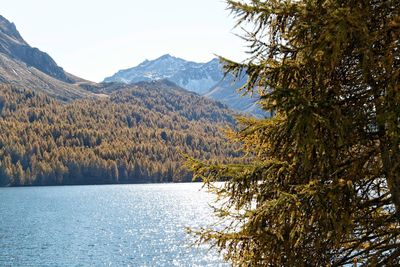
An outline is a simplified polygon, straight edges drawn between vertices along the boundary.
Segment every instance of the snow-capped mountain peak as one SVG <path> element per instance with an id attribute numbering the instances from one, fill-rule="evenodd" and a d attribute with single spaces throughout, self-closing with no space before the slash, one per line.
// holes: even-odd
<path id="1" fill-rule="evenodd" d="M 256 105 L 257 98 L 248 96 L 243 98 L 236 91 L 243 83 L 243 81 L 234 81 L 233 77 L 229 75 L 224 78 L 224 73 L 222 65 L 217 57 L 205 63 L 199 63 L 186 60 L 167 54 L 153 60 L 146 60 L 135 67 L 119 71 L 112 76 L 105 79 L 105 83 L 110 82 L 135 83 L 145 81 L 168 80 L 176 84 L 185 89 L 216 100 L 221 102 L 236 110 L 259 115 L 259 110 Z"/>
<path id="2" fill-rule="evenodd" d="M 208 91 L 224 77 L 218 59 L 214 59 L 206 63 L 198 63 L 189 61 L 166 54 L 154 60 L 146 60 L 135 67 L 119 71 L 112 76 L 105 79 L 104 82 L 112 82 L 133 83 L 143 81 L 167 79 L 188 90 L 202 95 Z"/>

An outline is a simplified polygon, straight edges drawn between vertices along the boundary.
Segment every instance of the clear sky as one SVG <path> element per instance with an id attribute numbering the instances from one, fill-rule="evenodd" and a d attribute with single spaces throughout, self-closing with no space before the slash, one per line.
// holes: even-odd
<path id="1" fill-rule="evenodd" d="M 154 59 L 166 53 L 192 61 L 205 62 L 212 59 L 214 54 L 220 55 L 237 60 L 243 59 L 245 49 L 243 41 L 232 33 L 240 31 L 233 29 L 234 19 L 226 9 L 226 3 L 222 0 L 1 0 L 1 9 L 0 14 L 16 24 L 17 28 L 25 40 L 32 46 L 37 47 L 51 55 L 56 62 L 67 71 L 78 76 L 94 81 L 99 81 L 121 69 L 132 67 L 147 59 Z"/>

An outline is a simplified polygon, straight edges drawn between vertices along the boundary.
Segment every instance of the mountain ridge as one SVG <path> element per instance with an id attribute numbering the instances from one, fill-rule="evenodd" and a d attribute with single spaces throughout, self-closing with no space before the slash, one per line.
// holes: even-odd
<path id="1" fill-rule="evenodd" d="M 30 46 L 19 33 L 15 24 L 9 21 L 4 17 L 0 15 L 0 82 L 19 86 L 28 89 L 32 89 L 43 92 L 64 101 L 78 98 L 91 96 L 91 94 L 79 85 L 85 83 L 92 83 L 83 79 L 68 73 L 53 60 L 50 55 L 36 48 Z"/>
<path id="2" fill-rule="evenodd" d="M 134 67 L 120 70 L 113 75 L 104 79 L 103 83 L 117 82 L 131 84 L 142 81 L 146 81 L 166 79 L 175 83 L 179 86 L 187 90 L 198 93 L 198 94 L 220 102 L 237 111 L 244 113 L 249 113 L 255 116 L 261 117 L 266 114 L 259 108 L 257 103 L 258 99 L 257 95 L 253 96 L 241 96 L 236 90 L 245 84 L 246 76 L 241 79 L 235 79 L 231 74 L 225 74 L 222 63 L 216 58 L 204 63 L 188 61 L 181 58 L 172 56 L 168 53 L 153 60 L 146 60 Z"/>
<path id="3" fill-rule="evenodd" d="M 154 60 L 146 60 L 134 67 L 121 70 L 112 76 L 105 78 L 103 82 L 113 82 L 132 83 L 144 81 L 167 79 L 188 90 L 199 94 L 203 94 L 214 84 L 218 81 L 223 78 L 223 74 L 218 69 L 219 67 L 217 58 L 205 63 L 199 63 L 182 59 L 169 54 L 165 54 Z"/>
<path id="4" fill-rule="evenodd" d="M 34 67 L 50 76 L 62 81 L 69 83 L 73 83 L 75 81 L 68 76 L 61 67 L 57 65 L 55 61 L 46 53 L 41 51 L 37 48 L 31 47 L 22 37 L 18 31 L 14 23 L 12 23 L 2 16 L 0 16 L 0 52 L 14 58 L 26 63 L 29 67 L 30 66 Z"/>

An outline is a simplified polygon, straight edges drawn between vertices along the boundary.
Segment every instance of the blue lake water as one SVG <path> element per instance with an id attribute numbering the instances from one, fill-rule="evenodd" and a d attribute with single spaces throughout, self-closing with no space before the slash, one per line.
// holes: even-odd
<path id="1" fill-rule="evenodd" d="M 216 252 L 204 247 L 191 247 L 192 241 L 185 231 L 185 227 L 197 227 L 209 225 L 214 219 L 208 203 L 212 203 L 213 196 L 200 190 L 202 184 L 152 184 L 146 185 L 65 186 L 57 187 L 0 188 L 0 266 L 226 266 Z"/>

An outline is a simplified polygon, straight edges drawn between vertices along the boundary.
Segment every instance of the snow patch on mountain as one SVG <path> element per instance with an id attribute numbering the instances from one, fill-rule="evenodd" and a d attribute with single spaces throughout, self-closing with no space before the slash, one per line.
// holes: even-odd
<path id="1" fill-rule="evenodd" d="M 243 85 L 245 81 L 245 77 L 237 82 L 231 75 L 224 76 L 223 66 L 217 58 L 205 63 L 200 63 L 189 61 L 166 54 L 154 60 L 146 60 L 135 67 L 119 71 L 113 75 L 104 80 L 105 83 L 112 82 L 118 82 L 127 84 L 147 81 L 168 80 L 176 84 L 185 89 L 218 101 L 237 111 L 248 113 L 261 117 L 263 113 L 256 103 L 259 97 L 242 96 L 235 90 Z"/>

